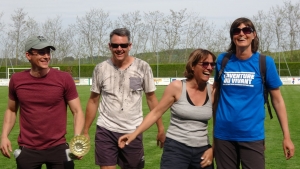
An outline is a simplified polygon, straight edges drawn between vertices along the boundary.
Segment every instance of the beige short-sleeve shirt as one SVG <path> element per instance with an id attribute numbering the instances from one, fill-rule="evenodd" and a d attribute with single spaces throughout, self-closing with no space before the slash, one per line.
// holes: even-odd
<path id="1" fill-rule="evenodd" d="M 142 104 L 142 100 L 143 92 L 147 93 L 155 91 L 156 89 L 154 82 L 152 70 L 149 64 L 141 59 L 135 58 L 132 64 L 125 70 L 121 70 L 114 66 L 110 58 L 109 59 L 96 65 L 93 73 L 91 91 L 97 93 L 101 94 L 101 99 L 98 110 L 99 114 L 97 121 L 97 125 L 105 128 L 111 131 L 121 133 L 126 133 L 133 132 L 141 123 L 143 119 Z"/>

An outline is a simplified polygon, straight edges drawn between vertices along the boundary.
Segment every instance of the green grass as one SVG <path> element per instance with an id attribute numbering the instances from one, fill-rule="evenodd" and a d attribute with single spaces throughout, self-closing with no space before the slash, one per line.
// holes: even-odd
<path id="1" fill-rule="evenodd" d="M 266 169 L 300 169 L 300 155 L 296 152 L 295 156 L 290 160 L 285 160 L 282 148 L 282 134 L 279 123 L 275 116 L 274 120 L 269 120 L 268 113 L 265 121 L 266 135 Z M 280 88 L 286 104 L 289 120 L 290 133 L 296 148 L 300 146 L 300 128 L 297 123 L 300 122 L 300 115 L 298 111 L 300 96 L 300 86 L 284 86 Z M 144 133 L 145 160 L 146 162 L 145 169 L 159 169 L 160 159 L 162 150 L 156 146 L 156 139 L 157 129 L 155 124 L 151 128 Z M 99 166 L 96 166 L 94 162 L 94 146 L 95 120 L 93 125 L 90 130 L 90 134 L 92 142 L 91 151 L 80 161 L 75 161 L 75 169 L 99 169 Z M 0 87 L 0 132 L 2 132 L 3 115 L 7 106 L 7 87 Z M 77 88 L 80 95 L 81 103 L 84 111 L 86 106 L 86 102 L 89 96 L 90 92 L 89 90 L 90 86 L 78 86 Z M 16 169 L 15 158 L 8 159 L 1 155 L 0 156 L 0 169 Z M 17 149 L 17 140 L 19 129 L 18 121 L 9 136 L 12 143 L 13 149 Z M 69 112 L 67 131 L 68 131 L 66 136 L 69 141 L 73 135 L 72 126 L 73 126 L 71 113 Z M 169 111 L 164 114 L 163 119 L 166 130 L 169 123 L 170 114 Z M 165 88 L 165 86 L 159 86 L 156 92 L 157 97 L 160 99 Z M 149 110 L 144 99 L 143 106 L 143 110 L 146 115 Z M 211 131 L 211 122 L 209 125 L 209 134 Z"/>

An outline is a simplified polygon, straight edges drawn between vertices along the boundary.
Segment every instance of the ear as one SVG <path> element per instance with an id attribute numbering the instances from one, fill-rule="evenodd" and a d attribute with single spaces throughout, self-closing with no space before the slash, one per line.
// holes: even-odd
<path id="1" fill-rule="evenodd" d="M 253 32 L 254 38 L 253 38 L 254 40 L 257 35 L 256 32 Z"/>
<path id="2" fill-rule="evenodd" d="M 25 54 L 27 59 L 28 59 L 29 62 L 31 59 L 31 54 L 30 56 L 29 52 L 26 52 Z"/>
<path id="3" fill-rule="evenodd" d="M 133 43 L 129 43 L 128 50 L 131 50 L 132 44 Z"/>

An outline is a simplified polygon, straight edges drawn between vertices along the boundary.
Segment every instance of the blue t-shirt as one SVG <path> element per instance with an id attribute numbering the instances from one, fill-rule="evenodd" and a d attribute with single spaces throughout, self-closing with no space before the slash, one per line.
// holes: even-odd
<path id="1" fill-rule="evenodd" d="M 245 60 L 239 60 L 233 53 L 227 64 L 221 77 L 221 88 L 216 117 L 216 121 L 214 129 L 214 137 L 222 140 L 235 141 L 255 141 L 265 139 L 264 128 L 265 111 L 264 106 L 263 86 L 259 66 L 259 54 L 257 51 L 249 58 Z M 274 61 L 270 56 L 266 56 L 266 84 L 268 89 L 274 89 L 280 87 L 282 83 L 278 75 Z M 215 81 L 217 81 L 218 72 L 221 68 L 222 60 L 226 53 L 223 53 L 218 56 L 215 77 Z"/>

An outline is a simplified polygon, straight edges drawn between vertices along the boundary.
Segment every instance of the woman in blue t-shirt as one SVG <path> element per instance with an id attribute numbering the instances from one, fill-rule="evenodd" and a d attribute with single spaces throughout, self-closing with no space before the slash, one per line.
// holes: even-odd
<path id="1" fill-rule="evenodd" d="M 265 169 L 264 146 L 264 141 L 265 137 L 264 128 L 265 111 L 264 106 L 263 85 L 259 65 L 259 55 L 258 51 L 259 39 L 256 30 L 251 20 L 244 18 L 238 18 L 232 24 L 230 30 L 230 35 L 231 41 L 230 46 L 227 52 L 232 53 L 223 71 L 220 83 L 218 80 L 218 74 L 216 73 L 215 78 L 214 87 L 218 91 L 216 107 L 214 134 L 214 151 L 216 162 L 218 169 L 229 169 L 239 168 L 240 164 L 245 168 Z M 279 88 L 282 83 L 277 73 L 274 61 L 270 56 L 266 56 L 266 86 L 270 91 L 272 103 L 280 122 L 284 137 L 283 142 L 283 147 L 286 159 L 290 159 L 294 154 L 294 146 L 291 140 L 288 125 L 287 114 L 284 101 Z M 221 68 L 222 60 L 227 53 L 221 53 L 217 59 L 216 72 L 218 72 Z"/>

